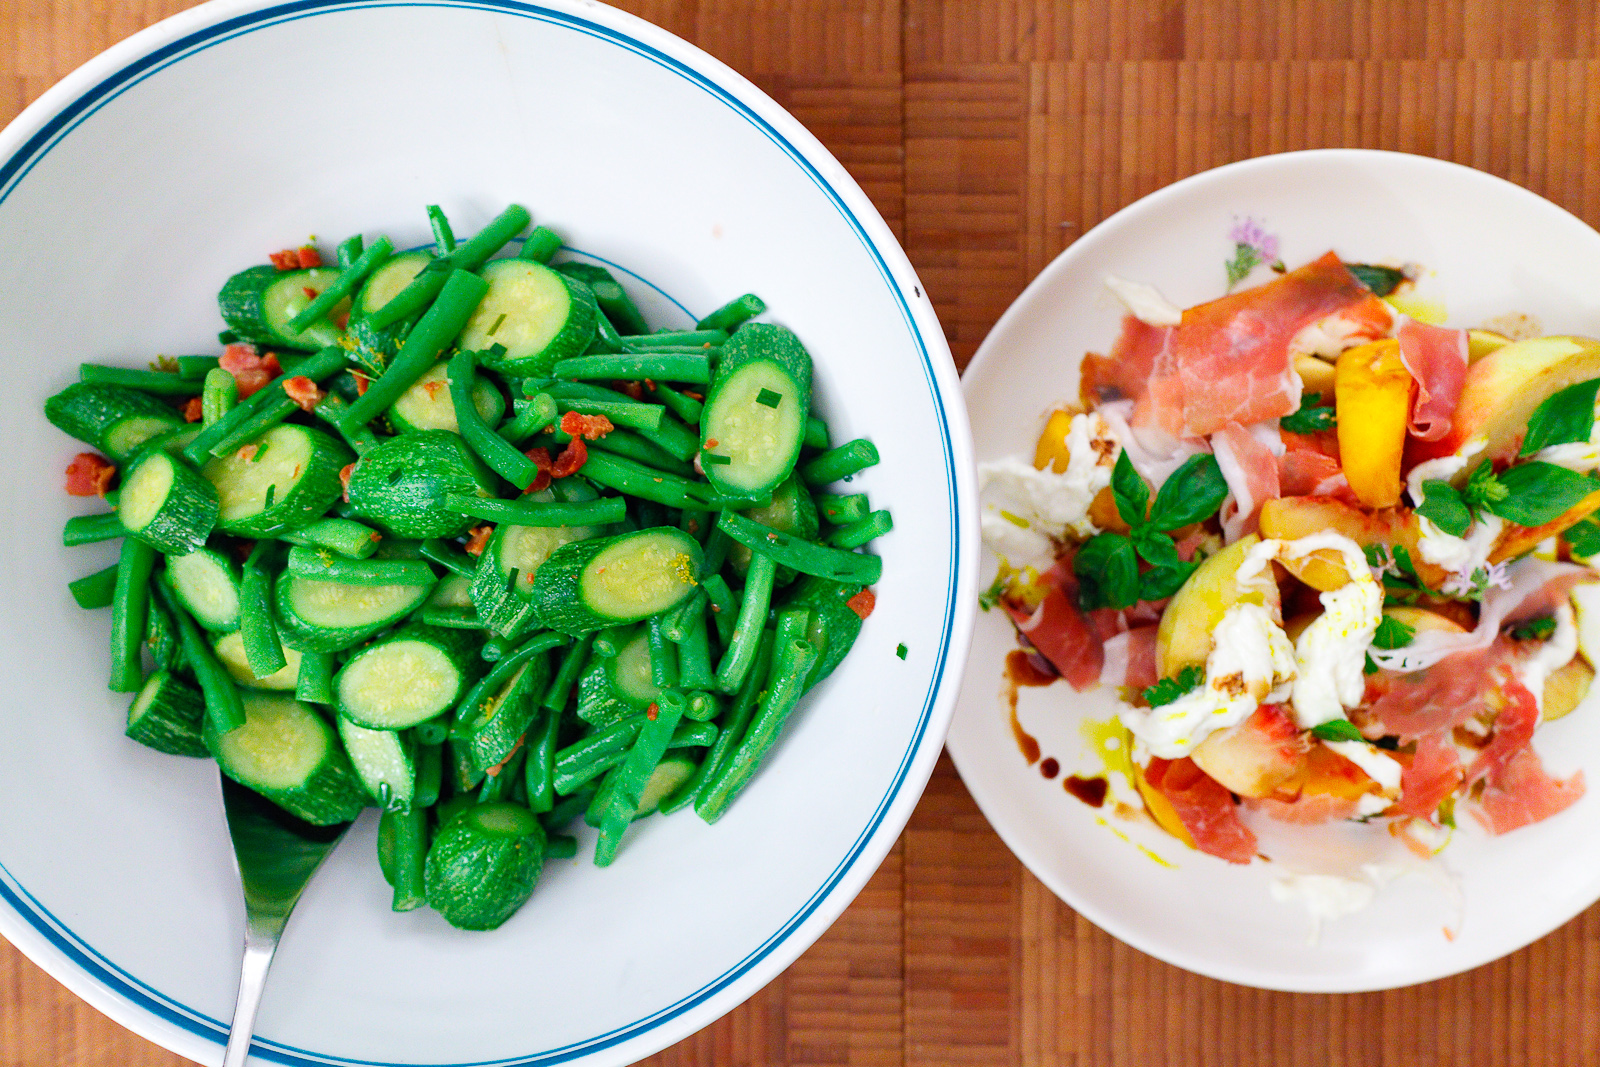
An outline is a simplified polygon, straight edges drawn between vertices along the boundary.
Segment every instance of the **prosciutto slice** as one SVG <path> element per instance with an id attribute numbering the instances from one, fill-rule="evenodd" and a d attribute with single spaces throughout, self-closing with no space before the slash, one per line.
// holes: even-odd
<path id="1" fill-rule="evenodd" d="M 1440 803 L 1461 784 L 1463 776 L 1459 758 L 1448 729 L 1440 729 L 1423 735 L 1417 742 L 1417 748 L 1411 763 L 1403 770 L 1398 808 L 1401 813 L 1431 820 Z"/>
<path id="2" fill-rule="evenodd" d="M 1104 643 L 1104 661 L 1100 677 L 1101 684 L 1116 687 L 1126 686 L 1142 690 L 1156 684 L 1159 679 L 1157 660 L 1157 625 L 1145 625 L 1118 633 Z"/>
<path id="3" fill-rule="evenodd" d="M 1232 494 L 1235 510 L 1224 522 L 1226 538 L 1230 543 L 1259 527 L 1259 509 L 1263 502 L 1280 496 L 1279 460 L 1260 439 L 1238 423 L 1229 423 L 1212 435 L 1211 441 L 1216 460 Z"/>
<path id="4" fill-rule="evenodd" d="M 1489 711 L 1487 700 L 1510 653 L 1509 645 L 1501 639 L 1487 648 L 1457 652 L 1422 670 L 1403 674 L 1383 672 L 1369 680 L 1368 695 L 1376 691 L 1380 694 L 1368 704 L 1367 716 L 1382 727 L 1382 732 L 1410 741 L 1441 732 L 1447 735 L 1453 728 Z"/>
<path id="5" fill-rule="evenodd" d="M 1172 761 L 1153 757 L 1144 772 L 1146 781 L 1169 801 L 1199 850 L 1234 863 L 1248 864 L 1256 855 L 1257 837 L 1241 821 L 1231 795 L 1227 789 L 1206 774 L 1186 757 Z"/>
<path id="6" fill-rule="evenodd" d="M 1466 780 L 1469 785 L 1485 778 L 1500 779 L 1517 754 L 1528 747 L 1539 720 L 1539 709 L 1534 695 L 1518 680 L 1513 678 L 1503 681 L 1500 688 L 1507 701 L 1494 720 L 1494 732 L 1488 745 L 1481 751 L 1467 770 Z"/>
<path id="7" fill-rule="evenodd" d="M 1587 790 L 1581 770 L 1565 780 L 1553 779 L 1545 770 L 1537 753 L 1530 747 L 1523 747 L 1488 778 L 1483 794 L 1472 810 L 1474 817 L 1492 833 L 1501 834 L 1540 821 L 1564 810 L 1583 796 Z"/>
<path id="8" fill-rule="evenodd" d="M 1409 433 L 1423 441 L 1436 441 L 1448 434 L 1452 425 L 1452 415 L 1459 401 L 1468 368 L 1468 338 L 1465 330 L 1443 328 L 1407 319 L 1401 326 L 1398 335 L 1401 361 L 1418 385 L 1408 425 Z"/>
<path id="9" fill-rule="evenodd" d="M 1102 639 L 1077 607 L 1075 589 L 1065 589 L 1059 584 L 1053 584 L 1044 598 L 1032 612 L 1008 602 L 1005 606 L 1017 629 L 1033 648 L 1047 659 L 1067 682 L 1081 692 L 1099 683 L 1104 657 Z"/>

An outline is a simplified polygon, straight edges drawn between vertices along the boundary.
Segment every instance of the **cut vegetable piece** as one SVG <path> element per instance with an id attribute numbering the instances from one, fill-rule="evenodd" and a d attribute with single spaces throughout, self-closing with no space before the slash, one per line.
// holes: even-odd
<path id="1" fill-rule="evenodd" d="M 701 422 L 701 465 L 710 484 L 732 496 L 753 496 L 771 491 L 792 472 L 800 451 L 809 412 L 811 379 L 811 359 L 794 333 L 770 324 L 749 324 L 739 330 L 722 348 L 716 375 L 704 407 Z"/>
<path id="2" fill-rule="evenodd" d="M 293 424 L 279 424 L 232 453 L 208 461 L 200 472 L 215 489 L 220 505 L 219 524 L 226 531 L 250 537 L 273 537 L 320 518 L 342 494 L 339 472 L 356 458 L 343 442 L 320 430 Z"/>
<path id="3" fill-rule="evenodd" d="M 130 705 L 125 732 L 128 737 L 146 746 L 168 754 L 192 757 L 207 757 L 209 752 L 202 738 L 202 727 L 205 717 L 205 702 L 199 690 L 164 670 L 158 670 L 147 680 Z"/>
<path id="4" fill-rule="evenodd" d="M 689 757 L 679 756 L 669 756 L 662 759 L 651 773 L 645 784 L 633 813 L 633 818 L 638 819 L 654 813 L 660 806 L 663 799 L 678 789 L 694 775 L 698 767 L 697 761 Z"/>
<path id="5" fill-rule="evenodd" d="M 412 806 L 415 781 L 413 745 L 408 735 L 391 730 L 375 730 L 360 726 L 341 716 L 337 720 L 338 733 L 357 776 L 373 801 L 387 812 L 407 812 Z"/>
<path id="6" fill-rule="evenodd" d="M 742 515 L 765 526 L 807 541 L 816 540 L 820 527 L 816 504 L 796 474 L 791 473 L 773 492 L 771 503 L 765 507 L 743 509 Z M 737 574 L 743 575 L 748 568 L 751 552 L 748 546 L 736 542 L 730 546 L 727 557 Z M 786 585 L 794 579 L 795 572 L 787 568 L 781 568 L 775 580 L 776 585 Z"/>
<path id="7" fill-rule="evenodd" d="M 353 655 L 335 679 L 335 696 L 340 715 L 370 729 L 401 729 L 420 724 L 454 706 L 478 672 L 482 662 L 477 654 L 479 642 L 465 631 L 413 624 Z"/>
<path id="8" fill-rule="evenodd" d="M 847 655 L 859 635 L 864 620 L 848 604 L 863 589 L 861 585 L 841 583 L 807 575 L 782 602 L 781 609 L 804 608 L 810 611 L 806 639 L 817 649 L 817 658 L 805 683 L 805 689 L 810 689 L 827 677 Z"/>
<path id="9" fill-rule="evenodd" d="M 219 309 L 230 330 L 243 339 L 263 344 L 284 346 L 313 351 L 338 342 L 344 333 L 324 319 L 314 322 L 301 331 L 291 330 L 287 324 L 338 278 L 340 271 L 330 268 L 280 271 L 269 264 L 249 268 L 229 278 L 218 295 Z M 349 305 L 342 301 L 329 313 L 335 318 Z"/>
<path id="10" fill-rule="evenodd" d="M 414 251 L 399 254 L 389 259 L 370 275 L 357 294 L 351 309 L 352 321 L 363 317 L 386 304 L 409 284 L 435 258 L 427 251 Z"/>
<path id="11" fill-rule="evenodd" d="M 1337 360 L 1335 386 L 1338 439 L 1343 470 L 1356 497 L 1369 508 L 1388 508 L 1400 502 L 1400 472 L 1415 381 L 1402 362 L 1398 340 L 1386 339 L 1346 350 Z"/>
<path id="12" fill-rule="evenodd" d="M 190 468 L 160 450 L 142 453 L 125 475 L 117 506 L 117 516 L 129 533 L 161 552 L 180 555 L 191 553 L 201 548 L 217 522 L 219 512 L 217 494 L 211 485 Z"/>
<path id="13" fill-rule="evenodd" d="M 699 542 L 676 528 L 656 527 L 618 536 L 577 542 L 557 549 L 539 570 L 529 594 L 543 623 L 551 628 L 576 635 L 619 623 L 636 621 L 675 607 L 695 591 L 703 557 Z"/>
<path id="14" fill-rule="evenodd" d="M 365 805 L 365 792 L 332 728 L 316 711 L 286 695 L 247 691 L 241 694 L 246 724 L 219 737 L 207 722 L 205 741 L 225 774 L 304 820 L 317 825 L 329 825 L 353 820 Z"/>
<path id="15" fill-rule="evenodd" d="M 531 896 L 542 868 L 546 835 L 540 822 L 529 810 L 513 803 L 499 802 L 468 807 L 442 826 L 428 851 L 425 870 L 426 901 L 456 928 L 486 931 L 500 926 Z"/>
<path id="16" fill-rule="evenodd" d="M 436 538 L 459 536 L 471 526 L 474 520 L 446 507 L 445 498 L 450 492 L 488 497 L 494 496 L 490 474 L 456 434 L 440 429 L 389 438 L 363 456 L 352 471 L 349 486 L 350 511 L 358 517 L 370 519 L 397 537 Z"/>
<path id="17" fill-rule="evenodd" d="M 174 593 L 182 604 L 202 627 L 215 631 L 230 631 L 238 628 L 240 615 L 240 573 L 238 565 L 217 550 L 203 548 L 191 553 L 169 556 L 166 563 L 166 571 Z"/>
<path id="18" fill-rule="evenodd" d="M 540 263 L 522 259 L 501 259 L 490 262 L 480 272 L 490 288 L 456 342 L 463 351 L 485 352 L 485 366 L 512 376 L 547 377 L 555 361 L 582 353 L 594 337 L 598 310 L 589 288 Z M 496 354 L 494 346 L 503 346 L 504 351 Z"/>
<path id="19" fill-rule="evenodd" d="M 257 689 L 291 691 L 297 689 L 302 661 L 302 653 L 289 647 L 282 648 L 286 666 L 264 677 L 259 677 L 252 673 L 245 651 L 243 635 L 237 631 L 220 636 L 215 646 L 215 653 L 218 660 L 239 685 Z"/>
<path id="20" fill-rule="evenodd" d="M 184 426 L 183 419 L 171 406 L 149 395 L 115 385 L 74 383 L 48 399 L 44 405 L 47 420 L 68 435 L 93 447 L 119 462 L 129 458 L 144 442 Z"/>
<path id="21" fill-rule="evenodd" d="M 471 598 L 482 623 L 501 635 L 514 636 L 532 624 L 536 615 L 530 596 L 536 573 L 554 551 L 564 545 L 594 537 L 599 531 L 589 527 L 533 527 L 502 524 L 496 528 L 481 557 L 472 585 Z M 549 493 L 539 493 L 533 498 L 546 497 Z"/>
<path id="22" fill-rule="evenodd" d="M 429 370 L 401 396 L 389 410 L 389 421 L 397 434 L 427 430 L 459 431 L 456 414 L 452 403 L 446 362 L 440 362 Z M 504 415 L 506 408 L 505 398 L 492 382 L 480 375 L 475 375 L 472 390 L 473 405 L 488 424 L 497 425 Z"/>
<path id="23" fill-rule="evenodd" d="M 334 582 L 305 579 L 284 572 L 277 580 L 275 600 L 284 626 L 281 636 L 287 646 L 305 652 L 331 652 L 349 648 L 410 613 L 424 603 L 432 587 L 411 585 L 379 586 L 357 586 Z"/>

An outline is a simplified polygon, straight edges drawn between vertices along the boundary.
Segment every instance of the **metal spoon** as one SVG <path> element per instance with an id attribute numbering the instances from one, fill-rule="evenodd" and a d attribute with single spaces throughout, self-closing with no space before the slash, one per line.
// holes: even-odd
<path id="1" fill-rule="evenodd" d="M 289 915 L 316 870 L 351 825 L 317 826 L 300 820 L 259 795 L 221 775 L 222 793 L 229 831 L 240 873 L 246 909 L 246 925 L 241 979 L 223 1067 L 243 1067 L 248 1057 L 255 1018 L 270 965 Z"/>

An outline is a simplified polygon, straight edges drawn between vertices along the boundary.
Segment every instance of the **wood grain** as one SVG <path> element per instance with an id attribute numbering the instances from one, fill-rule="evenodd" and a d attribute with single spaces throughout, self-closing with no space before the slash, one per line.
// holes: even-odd
<path id="1" fill-rule="evenodd" d="M 1432 154 L 1526 185 L 1595 225 L 1600 211 L 1600 14 L 1593 2 L 1523 4 L 1486 0 L 1216 0 L 868 0 L 634 0 L 628 9 L 706 48 L 791 109 L 848 167 L 901 238 L 939 312 L 961 366 L 1025 282 L 1089 227 L 1142 195 L 1194 172 L 1263 153 L 1315 146 L 1365 146 Z M 1458 978 L 1390 992 L 1350 996 L 1278 995 L 1210 981 L 1164 965 L 1117 942 L 1065 907 L 1008 854 L 945 759 L 893 853 L 839 923 L 780 978 L 728 1016 L 647 1062 L 676 1067 L 825 1064 L 1380 1067 L 1600 1065 L 1600 907 L 1527 949 Z M 0 1067 L 170 1067 L 183 1061 L 119 1029 L 0 944 Z M 5 0 L 0 3 L 0 122 L 8 119 L 75 66 L 135 30 L 188 5 L 180 0 Z"/>

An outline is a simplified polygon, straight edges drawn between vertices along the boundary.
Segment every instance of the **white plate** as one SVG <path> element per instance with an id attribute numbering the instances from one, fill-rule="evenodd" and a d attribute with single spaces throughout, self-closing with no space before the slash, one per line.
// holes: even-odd
<path id="1" fill-rule="evenodd" d="M 1076 694 L 1062 683 L 1022 692 L 1020 721 L 1063 766 L 1054 782 L 1027 766 L 1012 735 L 1001 696 L 1003 655 L 1016 646 L 1010 625 L 997 610 L 980 617 L 948 748 L 981 809 L 1024 864 L 1070 906 L 1127 943 L 1178 966 L 1228 981 L 1282 990 L 1349 991 L 1387 988 L 1438 978 L 1490 961 L 1546 934 L 1600 897 L 1600 853 L 1586 844 L 1600 837 L 1600 797 L 1591 794 L 1563 814 L 1497 839 L 1463 830 L 1442 855 L 1445 868 L 1458 874 L 1463 906 L 1458 916 L 1441 884 L 1406 877 L 1382 891 L 1370 909 L 1330 922 L 1314 947 L 1305 908 L 1269 896 L 1274 864 L 1237 867 L 1187 849 L 1150 825 L 1119 821 L 1066 794 L 1062 777 L 1103 771 L 1079 730 L 1082 720 L 1109 720 L 1116 705 L 1107 691 Z M 1106 273 L 1153 284 L 1179 307 L 1221 296 L 1234 225 L 1253 218 L 1279 238 L 1281 259 L 1293 267 L 1334 248 L 1345 260 L 1425 266 L 1418 294 L 1442 302 L 1452 325 L 1469 326 L 1513 311 L 1536 315 L 1547 331 L 1600 336 L 1600 236 L 1573 216 L 1525 190 L 1479 172 L 1427 158 L 1357 150 L 1325 150 L 1253 159 L 1191 177 L 1131 205 L 1098 226 L 1051 263 L 1003 316 L 964 375 L 979 462 L 1032 451 L 1044 414 L 1054 402 L 1076 398 L 1078 362 L 1086 351 L 1106 352 L 1118 331 L 1122 308 L 1102 286 Z M 1556 776 L 1587 768 L 1592 788 L 1600 782 L 1600 697 L 1592 695 L 1573 715 L 1540 730 L 1534 744 Z M 1460 921 L 1453 941 L 1442 931 Z"/>
<path id="2" fill-rule="evenodd" d="M 719 62 L 638 19 L 591 3 L 442 0 L 411 2 L 210 3 L 115 46 L 49 92 L 0 138 L 0 346 L 8 382 L 1 404 L 0 680 L 0 932 L 100 1011 L 187 1057 L 217 1063 L 236 987 L 243 914 L 210 763 L 159 756 L 121 737 L 126 698 L 105 691 L 107 612 L 78 612 L 64 583 L 107 563 L 113 548 L 61 549 L 60 523 L 89 505 L 62 495 L 62 469 L 77 447 L 43 422 L 41 402 L 72 379 L 80 359 L 139 367 L 157 353 L 217 352 L 214 294 L 225 276 L 316 233 L 326 249 L 349 232 L 388 233 L 403 247 L 429 240 L 423 205 L 440 202 L 465 235 L 513 200 L 577 248 L 638 273 L 629 284 L 660 323 L 683 324 L 745 290 L 760 293 L 815 354 L 820 405 L 838 440 L 870 435 L 883 462 L 851 485 L 895 513 L 876 610 L 849 661 L 799 709 L 773 760 L 716 827 L 684 814 L 640 824 L 611 868 L 552 861 L 532 902 L 498 932 L 461 934 L 428 911 L 394 914 L 374 862 L 372 824 L 364 821 L 314 882 L 290 925 L 258 1018 L 258 1056 L 277 1064 L 621 1064 L 695 1032 L 768 982 L 826 928 L 870 876 L 906 821 L 941 746 L 970 629 L 976 561 L 968 437 L 955 374 L 935 318 L 893 236 L 839 164 L 780 107 Z"/>

